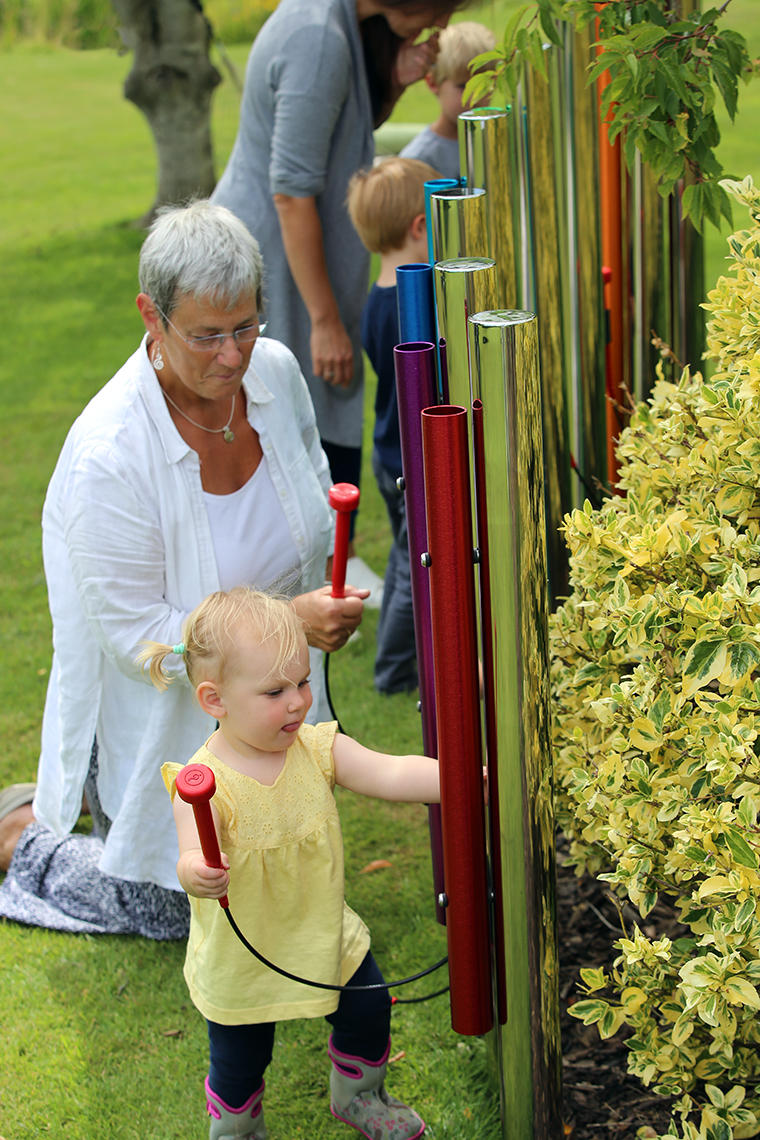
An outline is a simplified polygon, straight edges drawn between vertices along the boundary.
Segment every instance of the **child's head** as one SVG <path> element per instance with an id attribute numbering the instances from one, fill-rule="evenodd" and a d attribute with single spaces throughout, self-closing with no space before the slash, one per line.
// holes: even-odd
<path id="1" fill-rule="evenodd" d="M 439 100 L 443 116 L 454 124 L 462 110 L 462 95 L 465 86 L 471 75 L 469 64 L 474 57 L 495 47 L 495 36 L 488 28 L 476 22 L 469 21 L 448 26 L 440 35 L 440 50 L 435 63 L 426 78 L 429 86 Z"/>
<path id="2" fill-rule="evenodd" d="M 348 210 L 353 224 L 366 248 L 371 252 L 383 255 L 404 248 L 411 236 L 410 231 L 421 215 L 424 230 L 425 197 L 424 182 L 439 178 L 439 173 L 426 163 L 414 159 L 390 157 L 365 170 L 357 172 L 349 183 L 347 200 Z"/>
<path id="3" fill-rule="evenodd" d="M 239 669 L 239 646 L 252 640 L 268 647 L 272 661 L 271 674 L 282 673 L 299 654 L 306 643 L 303 622 L 287 601 L 246 587 L 236 587 L 229 591 L 219 591 L 210 595 L 188 616 L 183 625 L 183 644 L 173 647 L 154 642 L 145 642 L 145 647 L 135 661 L 141 665 L 148 663 L 151 680 L 162 691 L 172 681 L 163 668 L 164 659 L 171 654 L 182 655 L 190 683 L 196 688 L 202 681 L 211 680 L 222 684 Z"/>

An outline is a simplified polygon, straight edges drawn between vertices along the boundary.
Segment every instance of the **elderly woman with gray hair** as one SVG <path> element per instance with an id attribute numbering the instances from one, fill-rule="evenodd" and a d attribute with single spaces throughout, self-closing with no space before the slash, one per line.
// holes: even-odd
<path id="1" fill-rule="evenodd" d="M 198 706 L 181 668 L 170 690 L 159 694 L 134 663 L 143 639 L 179 644 L 183 619 L 206 595 L 244 583 L 285 593 L 308 625 L 313 667 L 314 720 L 329 719 L 320 687 L 320 650 L 339 649 L 360 622 L 366 591 L 347 590 L 345 599 L 333 599 L 324 583 L 333 528 L 327 500 L 330 478 L 306 384 L 293 354 L 275 339 L 260 339 L 262 263 L 257 243 L 242 222 L 223 207 L 200 202 L 162 212 L 142 247 L 138 306 L 147 332 L 137 352 L 88 404 L 69 432 L 50 483 L 43 511 L 43 552 L 53 627 L 54 654 L 43 722 L 38 784 L 14 786 L 0 795 L 0 869 L 9 869 L 0 891 L 0 915 L 25 923 L 76 932 L 138 933 L 157 940 L 184 937 L 189 919 L 187 899 L 176 878 L 176 831 L 159 770 L 167 759 L 185 763 L 215 728 Z M 72 835 L 85 794 L 95 827 L 93 836 Z"/>

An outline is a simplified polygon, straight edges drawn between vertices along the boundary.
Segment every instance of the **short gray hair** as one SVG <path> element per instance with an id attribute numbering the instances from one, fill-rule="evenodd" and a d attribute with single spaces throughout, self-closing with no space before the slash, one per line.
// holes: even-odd
<path id="1" fill-rule="evenodd" d="M 258 243 L 242 221 L 229 210 L 206 200 L 196 200 L 183 207 L 169 206 L 160 210 L 142 247 L 139 266 L 139 288 L 150 297 L 167 318 L 184 297 L 189 295 L 199 302 L 208 300 L 216 306 L 234 307 L 246 293 L 255 293 L 257 305 L 261 306 L 264 267 Z"/>

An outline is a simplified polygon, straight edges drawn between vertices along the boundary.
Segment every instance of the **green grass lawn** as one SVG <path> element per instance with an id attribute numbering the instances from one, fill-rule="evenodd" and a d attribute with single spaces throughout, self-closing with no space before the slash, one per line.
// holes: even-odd
<path id="1" fill-rule="evenodd" d="M 120 96 L 130 59 L 109 51 L 82 53 L 22 46 L 0 55 L 0 294 L 9 343 L 0 356 L 0 510 L 3 666 L 0 670 L 0 784 L 35 777 L 41 715 L 50 657 L 50 630 L 40 552 L 39 519 L 46 485 L 68 428 L 82 407 L 132 352 L 143 330 L 134 302 L 140 234 L 130 225 L 153 201 L 155 161 L 150 133 L 139 113 Z M 0 924 L 0 1140 L 53 1136 L 73 1140 L 200 1140 L 206 1134 L 201 1085 L 207 1059 L 203 1024 L 187 999 L 180 969 L 184 948 L 137 939 L 76 937 Z M 340 797 L 346 837 L 348 898 L 372 927 L 374 950 L 388 976 L 400 977 L 442 956 L 445 938 L 433 920 L 425 809 L 373 803 L 345 794 Z M 483 1042 L 457 1038 L 450 1030 L 446 998 L 426 1004 L 396 1007 L 393 1051 L 405 1053 L 392 1067 L 392 1087 L 418 1106 L 437 1140 L 490 1140 L 497 1135 L 493 1097 L 484 1078 Z M 324 1029 L 321 1024 L 298 1022 L 282 1026 L 266 1095 L 271 1140 L 317 1139 L 348 1134 L 328 1115 Z M 381 699 L 371 687 L 376 614 L 368 613 L 359 638 L 334 658 L 332 680 L 335 703 L 347 731 L 371 747 L 402 752 L 420 748 L 419 719 L 413 697 Z M 738 124 L 724 133 L 723 160 L 731 174 L 760 176 L 755 133 L 760 89 L 742 89 Z M 360 553 L 381 573 L 390 542 L 383 507 L 369 469 L 367 447 L 359 538 Z M 236 134 L 238 94 L 226 81 L 214 99 L 214 132 L 218 172 Z M 420 85 L 404 97 L 394 116 L 398 121 L 425 122 L 435 115 L 433 97 Z M 755 0 L 733 0 L 731 24 L 752 35 L 754 54 L 759 54 Z M 500 30 L 509 4 L 468 11 Z M 708 237 L 708 266 L 719 265 L 724 237 Z M 374 859 L 388 859 L 392 867 L 362 875 L 360 870 Z M 229 51 L 242 71 L 247 49 L 236 45 Z M 439 987 L 435 980 L 415 985 L 417 993 Z"/>

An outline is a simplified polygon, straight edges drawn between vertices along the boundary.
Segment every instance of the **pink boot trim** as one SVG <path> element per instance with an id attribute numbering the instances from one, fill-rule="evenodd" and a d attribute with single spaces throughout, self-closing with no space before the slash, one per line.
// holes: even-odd
<path id="1" fill-rule="evenodd" d="M 249 1112 L 252 1120 L 256 1119 L 263 1111 L 261 1103 L 265 1089 L 265 1084 L 263 1080 L 259 1089 L 249 1097 L 243 1106 L 236 1108 L 230 1106 L 216 1093 L 212 1090 L 207 1076 L 204 1083 L 207 1099 L 207 1109 L 209 1114 L 217 1120 L 221 1120 L 221 1114 L 215 1104 L 212 1103 L 212 1098 L 228 1113 L 239 1115 Z"/>
<path id="2" fill-rule="evenodd" d="M 379 1068 L 387 1063 L 390 1053 L 391 1039 L 389 1038 L 385 1052 L 378 1061 L 370 1061 L 357 1055 L 350 1055 L 339 1050 L 333 1045 L 333 1036 L 331 1035 L 328 1042 L 328 1054 L 336 1069 L 352 1079 L 360 1079 L 364 1074 L 359 1065 L 374 1068 Z M 357 1061 L 360 1065 L 350 1064 Z"/>

